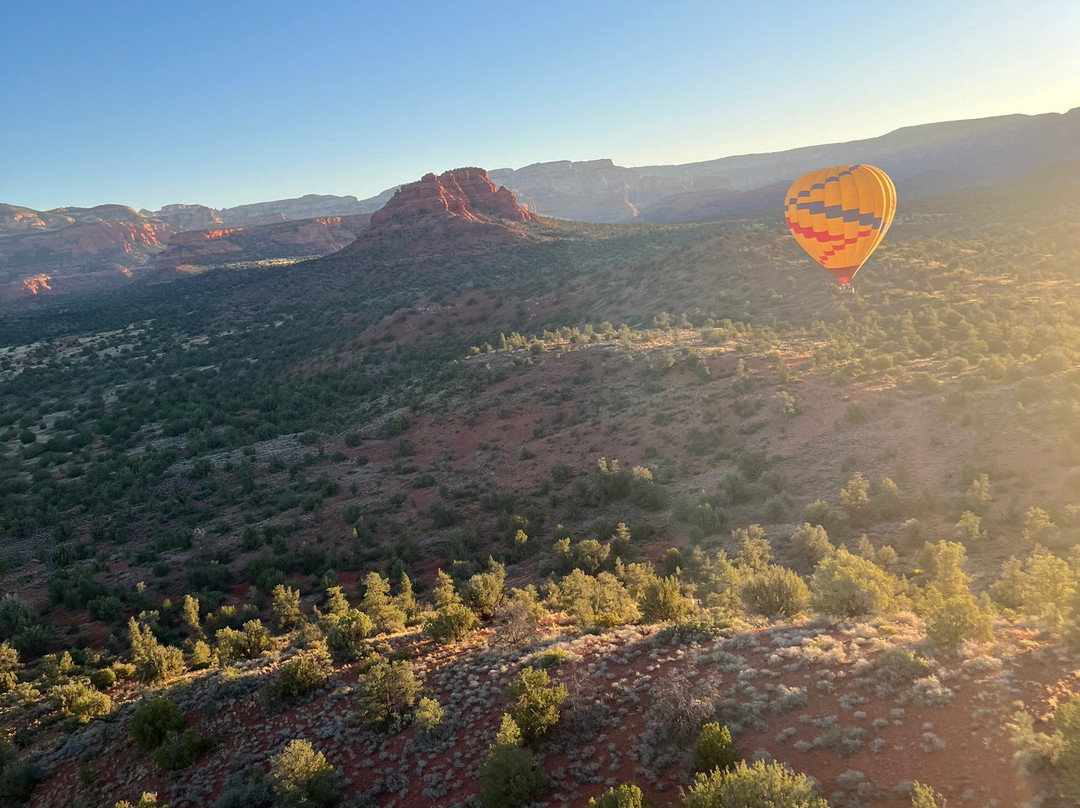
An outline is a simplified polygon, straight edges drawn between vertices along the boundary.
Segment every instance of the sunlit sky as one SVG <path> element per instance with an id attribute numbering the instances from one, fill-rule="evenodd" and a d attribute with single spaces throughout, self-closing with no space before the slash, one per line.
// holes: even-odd
<path id="1" fill-rule="evenodd" d="M 678 163 L 876 136 L 907 125 L 1016 113 L 1063 112 L 1080 105 L 1080 3 L 1075 0 L 908 0 L 902 3 L 592 0 L 528 2 L 343 1 L 94 2 L 0 3 L 0 201 L 37 208 L 115 203 L 152 208 L 179 201 L 218 207 L 316 193 L 351 194 L 363 198 L 426 173 L 467 165 L 515 168 L 542 160 L 610 158 L 622 166 Z"/>

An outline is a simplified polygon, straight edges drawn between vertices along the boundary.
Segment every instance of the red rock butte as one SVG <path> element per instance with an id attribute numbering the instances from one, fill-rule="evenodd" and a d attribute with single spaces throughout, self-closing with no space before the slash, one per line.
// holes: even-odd
<path id="1" fill-rule="evenodd" d="M 428 216 L 440 217 L 449 216 L 479 223 L 486 223 L 500 220 L 524 223 L 533 220 L 533 214 L 518 205 L 512 192 L 504 187 L 496 188 L 483 168 L 467 167 L 448 171 L 439 176 L 429 173 L 418 181 L 401 186 L 384 207 L 372 215 L 370 230 L 377 231 L 393 222 Z"/>

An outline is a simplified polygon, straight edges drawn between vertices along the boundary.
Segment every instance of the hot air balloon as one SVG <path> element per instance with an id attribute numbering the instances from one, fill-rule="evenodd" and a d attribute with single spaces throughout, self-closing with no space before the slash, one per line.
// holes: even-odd
<path id="1" fill-rule="evenodd" d="M 789 189 L 786 199 L 786 222 L 795 239 L 817 262 L 834 275 L 843 288 L 848 288 L 852 279 L 883 238 L 893 220 L 896 204 L 896 189 L 889 177 L 880 169 L 867 165 L 846 165 L 813 171 L 799 178 Z"/>

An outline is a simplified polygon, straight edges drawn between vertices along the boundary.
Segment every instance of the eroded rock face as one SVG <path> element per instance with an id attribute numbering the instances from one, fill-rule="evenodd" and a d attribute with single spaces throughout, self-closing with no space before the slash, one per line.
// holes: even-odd
<path id="1" fill-rule="evenodd" d="M 220 227 L 177 234 L 170 240 L 166 249 L 158 255 L 154 263 L 155 269 L 175 269 L 185 266 L 206 267 L 228 263 L 261 261 L 270 259 L 321 256 L 334 252 L 353 242 L 366 227 L 370 219 L 370 213 L 348 216 L 323 217 L 247 227 L 224 228 Z"/>
<path id="2" fill-rule="evenodd" d="M 112 283 L 122 283 L 132 276 L 132 271 L 147 265 L 175 232 L 169 224 L 120 205 L 105 205 L 88 208 L 71 207 L 42 211 L 3 204 L 0 212 L 0 299 L 87 290 Z"/>
<path id="3" fill-rule="evenodd" d="M 497 189 L 483 169 L 470 167 L 448 171 L 439 176 L 432 173 L 425 175 L 421 180 L 402 186 L 382 209 L 372 214 L 372 233 L 394 224 L 422 217 L 457 217 L 474 222 L 490 222 L 496 220 L 527 222 L 533 220 L 533 215 L 518 205 L 512 192 L 503 187 Z"/>
<path id="4" fill-rule="evenodd" d="M 440 175 L 427 174 L 418 181 L 401 186 L 383 208 L 372 214 L 369 228 L 351 245 L 342 252 L 343 256 L 362 254 L 382 262 L 406 261 L 427 257 L 474 254 L 516 244 L 529 237 L 527 225 L 535 220 L 535 215 L 517 203 L 513 193 L 505 188 L 496 188 L 483 168 L 468 167 L 446 172 Z"/>
<path id="5" fill-rule="evenodd" d="M 215 210 L 204 205 L 196 204 L 170 204 L 151 214 L 169 224 L 176 232 L 207 229 L 224 223 Z M 144 215 L 149 212 L 143 211 Z"/>
<path id="6" fill-rule="evenodd" d="M 701 177 L 686 179 L 642 175 L 636 170 L 616 165 L 609 158 L 589 161 L 557 161 L 533 164 L 517 170 L 501 169 L 491 172 L 492 180 L 511 188 L 519 201 L 537 214 L 576 220 L 600 222 L 634 221 L 640 209 L 667 195 L 689 191 L 703 191 L 730 187 L 730 183 L 720 177 Z"/>

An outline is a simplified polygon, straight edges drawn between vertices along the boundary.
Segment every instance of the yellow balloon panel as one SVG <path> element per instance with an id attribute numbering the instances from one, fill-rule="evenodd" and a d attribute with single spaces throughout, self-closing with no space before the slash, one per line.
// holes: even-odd
<path id="1" fill-rule="evenodd" d="M 813 171 L 798 179 L 789 189 L 786 200 L 786 221 L 795 239 L 815 260 L 834 275 L 841 284 L 848 284 L 883 238 L 893 220 L 896 204 L 895 187 L 887 175 L 878 168 L 867 165 L 847 165 Z"/>

